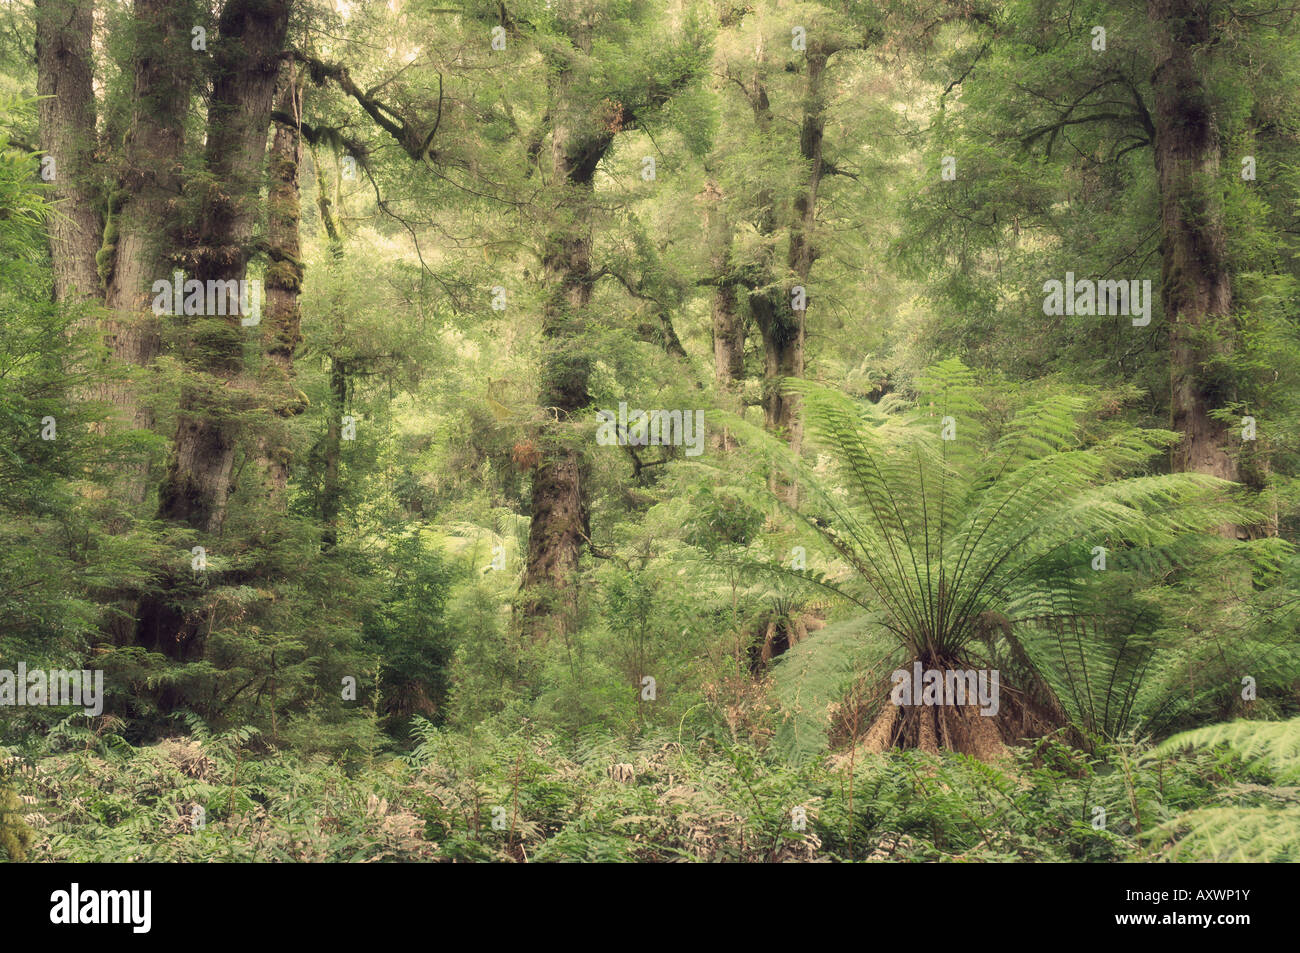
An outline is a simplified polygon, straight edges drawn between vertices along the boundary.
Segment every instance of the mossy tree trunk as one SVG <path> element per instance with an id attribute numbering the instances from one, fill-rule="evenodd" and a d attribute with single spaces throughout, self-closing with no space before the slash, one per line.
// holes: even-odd
<path id="1" fill-rule="evenodd" d="M 555 100 L 552 109 L 552 180 L 562 196 L 557 219 L 548 235 L 543 264 L 547 291 L 542 314 L 543 349 L 539 401 L 546 418 L 539 435 L 540 458 L 533 468 L 530 529 L 520 609 L 524 631 L 537 639 L 571 630 L 576 614 L 576 578 L 580 553 L 589 534 L 587 472 L 578 413 L 590 404 L 588 385 L 593 361 L 582 338 L 586 329 L 591 291 L 591 227 L 588 220 L 594 205 L 593 182 L 597 166 L 610 146 L 619 117 L 610 116 L 605 124 L 584 114 L 590 107 L 575 95 L 572 72 L 561 63 L 554 82 Z M 573 45 L 584 53 L 590 50 L 589 25 L 574 28 Z"/>
<path id="2" fill-rule="evenodd" d="M 39 96 L 39 140 L 42 151 L 53 163 L 52 200 L 59 212 L 49 222 L 55 297 L 60 303 L 100 297 L 100 285 L 95 259 L 104 229 L 94 181 L 96 130 L 91 45 L 93 0 L 38 0 L 36 7 L 37 92 Z"/>
<path id="3" fill-rule="evenodd" d="M 1239 466 L 1230 448 L 1230 424 L 1212 418 L 1211 413 L 1233 398 L 1224 363 L 1234 348 L 1235 332 L 1231 311 L 1231 287 L 1220 182 L 1221 144 L 1207 72 L 1217 31 L 1212 15 L 1212 5 L 1192 0 L 1148 0 L 1148 15 L 1156 33 L 1157 61 L 1152 77 L 1154 95 L 1155 159 L 1159 189 L 1162 266 L 1161 302 L 1170 325 L 1171 406 L 1172 428 L 1184 436 L 1172 460 L 1174 470 L 1202 473 L 1236 481 Z"/>
<path id="4" fill-rule="evenodd" d="M 258 453 L 264 494 L 273 512 L 285 512 L 291 457 L 287 421 L 305 408 L 295 386 L 294 352 L 301 339 L 301 314 L 299 299 L 304 275 L 300 238 L 301 211 L 299 177 L 302 144 L 299 124 L 277 122 L 269 156 L 268 216 L 267 231 L 269 264 L 265 276 L 266 304 L 262 325 L 263 367 L 261 384 L 272 413 L 265 432 L 259 436 Z M 301 120 L 302 90 L 295 81 L 292 65 L 285 65 L 278 111 Z"/>
<path id="5" fill-rule="evenodd" d="M 197 239 L 184 254 L 191 275 L 206 287 L 209 281 L 239 284 L 245 278 L 264 167 L 272 106 L 288 23 L 290 0 L 231 0 L 223 9 L 213 47 L 213 83 L 208 117 L 205 162 L 209 180 L 196 231 Z M 242 369 L 243 328 L 237 292 L 227 297 L 224 315 L 185 317 L 185 378 L 169 466 L 159 493 L 159 518 L 196 530 L 209 544 L 220 534 L 225 518 L 238 435 L 236 419 L 252 402 Z M 138 625 L 139 643 L 159 648 L 176 657 L 192 658 L 201 653 L 198 621 L 179 613 L 168 590 L 180 585 L 180 574 L 142 603 Z"/>

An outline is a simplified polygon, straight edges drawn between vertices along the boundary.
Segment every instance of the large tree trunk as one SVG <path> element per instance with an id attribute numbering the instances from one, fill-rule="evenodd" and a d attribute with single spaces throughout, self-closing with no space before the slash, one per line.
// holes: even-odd
<path id="1" fill-rule="evenodd" d="M 133 83 L 130 113 L 120 125 L 109 123 L 108 141 L 121 148 L 103 161 L 108 196 L 97 196 L 96 139 L 92 49 L 93 0 L 39 0 L 37 7 L 37 62 L 41 146 L 55 161 L 54 189 L 60 214 L 49 223 L 55 294 L 60 302 L 94 299 L 103 303 L 107 314 L 83 318 L 97 323 L 114 365 L 143 369 L 152 365 L 161 348 L 157 322 L 149 307 L 149 284 L 168 273 L 169 254 L 175 246 L 184 125 L 194 58 L 187 46 L 191 23 L 183 8 L 162 0 L 136 0 L 133 9 Z M 154 417 L 138 379 L 114 374 L 79 392 L 77 398 L 103 401 L 115 409 L 119 424 L 138 430 L 152 429 Z M 147 497 L 150 460 L 140 459 L 122 468 L 110 498 L 125 506 L 122 518 L 110 521 L 109 530 L 121 530 L 129 520 L 128 511 Z M 104 595 L 118 605 L 119 613 L 109 615 L 109 635 L 117 642 L 130 641 L 137 601 L 131 592 Z"/>
<path id="2" fill-rule="evenodd" d="M 100 324 L 113 361 L 133 367 L 150 367 L 161 349 L 157 321 L 149 310 L 149 284 L 168 273 L 179 196 L 183 130 L 193 58 L 188 48 L 189 20 L 178 22 L 185 10 L 163 0 L 136 0 L 133 11 L 135 36 L 132 111 L 110 181 L 103 222 L 94 186 L 95 127 L 91 47 L 93 0 L 40 0 L 37 11 L 38 90 L 43 97 L 40 107 L 41 145 L 55 160 L 55 192 L 61 214 L 50 223 L 55 293 L 59 301 L 101 297 L 109 314 Z M 122 424 L 135 429 L 150 429 L 154 413 L 141 396 L 139 382 L 119 377 L 102 382 L 83 396 L 103 400 L 115 408 Z M 148 461 L 126 467 L 114 496 L 130 505 L 144 501 L 148 484 Z"/>
<path id="3" fill-rule="evenodd" d="M 140 368 L 151 367 L 161 350 L 160 321 L 152 312 L 151 283 L 171 274 L 174 253 L 179 244 L 179 206 L 184 139 L 184 121 L 188 108 L 194 54 L 189 47 L 190 23 L 184 9 L 164 0 L 136 0 L 134 7 L 136 38 L 133 109 L 123 148 L 118 188 L 110 193 L 99 271 L 105 283 L 106 339 L 116 362 Z M 106 388 L 103 396 L 119 410 L 124 423 L 140 431 L 153 428 L 155 411 L 141 395 L 138 382 L 125 381 Z M 141 461 L 124 473 L 124 497 L 132 503 L 143 503 L 149 486 L 149 461 Z"/>
<path id="4" fill-rule="evenodd" d="M 266 303 L 262 326 L 264 360 L 262 382 L 273 416 L 259 440 L 258 456 L 265 495 L 273 511 L 284 512 L 287 505 L 287 489 L 291 459 L 287 421 L 304 408 L 295 388 L 294 352 L 301 339 L 300 292 L 304 275 L 299 236 L 300 208 L 299 169 L 301 157 L 300 128 L 281 122 L 276 126 L 270 153 L 267 236 L 269 264 L 265 277 Z M 286 65 L 279 110 L 289 116 L 301 118 L 301 91 L 294 82 L 292 65 Z"/>
<path id="5" fill-rule="evenodd" d="M 65 302 L 100 297 L 100 283 L 95 261 L 104 229 L 95 195 L 93 168 L 96 134 L 91 41 L 93 15 L 93 0 L 36 0 L 37 91 L 39 96 L 39 140 L 42 151 L 54 161 L 53 198 L 57 214 L 50 219 L 49 228 L 56 301 Z"/>
<path id="6" fill-rule="evenodd" d="M 577 414 L 591 403 L 588 388 L 592 361 L 581 338 L 586 326 L 591 289 L 591 233 L 587 219 L 592 202 L 595 169 L 612 142 L 612 132 L 582 115 L 584 107 L 572 97 L 572 75 L 563 67 L 557 75 L 552 138 L 552 180 L 564 193 L 560 222 L 548 236 L 544 264 L 547 292 L 542 319 L 543 346 L 540 403 L 549 420 L 539 435 L 540 458 L 533 468 L 530 530 L 521 604 L 522 629 L 535 638 L 572 631 L 577 607 L 576 578 L 580 554 L 589 534 L 586 464 L 580 442 L 590 436 L 577 426 Z M 589 47 L 589 39 L 579 30 L 578 46 Z"/>
<path id="7" fill-rule="evenodd" d="M 290 0 L 229 0 L 222 12 L 213 51 L 213 83 L 207 125 L 206 166 L 211 182 L 202 200 L 196 241 L 184 260 L 198 282 L 238 282 L 245 278 L 266 152 L 270 116 L 288 20 Z M 186 377 L 169 467 L 159 493 L 159 517 L 198 530 L 205 538 L 219 534 L 224 521 L 238 434 L 233 415 L 249 403 L 241 393 L 243 329 L 237 292 L 226 297 L 224 314 L 172 319 L 187 322 Z M 164 591 L 141 602 L 137 641 L 178 658 L 196 658 L 203 652 L 198 620 L 178 614 L 170 592 L 182 586 L 180 575 L 164 584 Z"/>
<path id="8" fill-rule="evenodd" d="M 212 183 L 203 200 L 198 243 L 190 254 L 194 278 L 201 282 L 244 280 L 249 257 L 275 87 L 288 22 L 289 0 L 229 0 L 222 13 L 213 52 L 214 78 L 208 121 L 206 164 Z M 242 329 L 237 297 L 226 299 L 226 315 L 206 315 L 191 322 L 187 370 L 199 379 L 183 388 L 178 426 L 169 469 L 160 492 L 159 516 L 214 535 L 220 532 L 224 520 L 237 437 L 233 415 L 239 400 L 235 386 L 241 374 Z"/>
<path id="9" fill-rule="evenodd" d="M 1209 413 L 1231 398 L 1222 370 L 1214 365 L 1232 350 L 1234 334 L 1223 212 L 1217 189 L 1220 160 L 1220 142 L 1205 71 L 1214 34 L 1209 5 L 1197 0 L 1149 0 L 1148 13 L 1157 37 L 1158 61 L 1152 77 L 1154 93 L 1155 161 L 1159 184 L 1162 245 L 1162 303 L 1170 323 L 1172 428 L 1184 436 L 1173 457 L 1173 469 L 1208 474 L 1230 480 L 1238 479 L 1238 464 L 1229 451 L 1229 425 L 1212 419 Z"/>
<path id="10" fill-rule="evenodd" d="M 574 426 L 578 412 L 591 403 L 587 387 L 592 365 L 583 345 L 574 346 L 584 327 L 591 289 L 590 238 L 579 215 L 573 215 L 562 232 L 552 236 L 545 266 L 549 292 L 544 308 L 542 327 L 544 347 L 540 404 L 551 420 L 541 428 L 541 457 L 533 469 L 532 504 L 523 601 L 524 630 L 537 638 L 570 630 L 576 610 L 576 577 L 579 557 L 589 533 L 586 475 L 587 467 L 579 442 L 583 436 Z M 571 182 L 582 194 L 591 192 L 591 173 L 572 168 L 565 130 L 556 126 L 554 158 L 555 180 Z"/>

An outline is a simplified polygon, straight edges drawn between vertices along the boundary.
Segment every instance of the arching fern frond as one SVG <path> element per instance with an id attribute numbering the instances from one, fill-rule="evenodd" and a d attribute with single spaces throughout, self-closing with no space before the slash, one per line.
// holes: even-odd
<path id="1" fill-rule="evenodd" d="M 1265 722 L 1240 719 L 1227 723 L 1208 726 L 1180 733 L 1166 740 L 1151 753 L 1155 756 L 1169 756 L 1186 749 L 1207 749 L 1224 744 L 1236 753 L 1253 769 L 1267 772 L 1281 784 L 1300 784 L 1300 718 L 1279 722 Z"/>

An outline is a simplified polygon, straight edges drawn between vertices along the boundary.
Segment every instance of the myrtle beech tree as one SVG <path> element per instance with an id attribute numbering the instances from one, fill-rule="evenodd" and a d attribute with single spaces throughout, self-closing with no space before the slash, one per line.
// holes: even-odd
<path id="1" fill-rule="evenodd" d="M 305 409 L 295 384 L 294 352 L 301 340 L 301 310 L 299 301 L 304 274 L 300 233 L 301 205 L 299 176 L 302 163 L 303 86 L 295 64 L 287 63 L 281 77 L 277 114 L 268 163 L 267 228 L 267 257 L 269 261 L 264 280 L 266 296 L 262 325 L 263 359 L 261 382 L 273 413 L 273 432 L 260 435 L 258 456 L 265 476 L 265 491 L 272 508 L 281 512 L 285 508 L 291 461 L 288 435 L 279 423 Z"/>
<path id="2" fill-rule="evenodd" d="M 1292 136 L 1293 111 L 1273 94 L 1273 76 L 1291 76 L 1283 33 L 1291 9 L 1265 2 L 1242 7 L 1212 2 L 1098 5 L 1085 20 L 1061 16 L 1069 6 L 1045 0 L 1006 4 L 1003 17 L 949 51 L 947 95 L 960 99 L 963 111 L 931 126 L 939 153 L 965 152 L 956 184 L 933 181 L 926 186 L 946 221 L 918 215 L 918 227 L 938 236 L 948 262 L 959 266 L 944 280 L 953 300 L 1006 312 L 979 275 L 993 272 L 977 262 L 982 254 L 996 254 L 1000 282 L 1023 280 L 1036 297 L 1044 279 L 1090 276 L 1127 281 L 1151 276 L 1157 290 L 1153 317 L 1118 324 L 1104 301 L 1077 311 L 1055 353 L 1110 368 L 1150 391 L 1181 440 L 1170 452 L 1171 468 L 1260 484 L 1267 465 L 1241 436 L 1241 409 L 1266 402 L 1280 414 L 1292 413 L 1273 373 L 1263 373 L 1254 343 L 1279 332 L 1281 316 L 1272 302 L 1295 279 L 1276 189 L 1255 187 L 1256 152 L 1271 153 Z M 992 326 L 1022 337 L 1025 326 L 1015 317 L 998 317 Z M 1274 165 L 1271 182 L 1285 190 L 1288 173 Z M 1055 360 L 1041 348 L 1029 348 L 1030 361 Z M 1031 236 L 1052 235 L 1050 245 Z"/>
<path id="3" fill-rule="evenodd" d="M 101 297 L 95 261 L 103 231 L 95 168 L 97 110 L 93 89 L 92 34 L 93 0 L 42 0 L 35 5 L 38 78 L 40 147 L 51 171 L 52 197 L 63 214 L 54 217 L 49 226 L 56 299 L 61 301 Z"/>
<path id="4" fill-rule="evenodd" d="M 63 159 L 67 215 L 55 217 L 50 238 L 58 298 L 93 297 L 104 306 L 99 328 L 114 362 L 149 369 L 163 348 L 164 332 L 152 308 L 158 280 L 167 280 L 175 268 L 201 282 L 242 282 L 252 252 L 271 103 L 289 17 L 289 2 L 230 1 L 221 8 L 209 59 L 203 11 L 197 6 L 140 0 L 125 17 L 130 31 L 121 68 L 126 97 L 105 126 L 110 138 L 99 144 L 93 88 L 92 35 L 94 17 L 91 3 L 52 3 L 38 7 L 38 86 L 52 97 L 42 109 L 40 138 L 55 171 Z M 183 358 L 190 376 L 182 387 L 181 410 L 157 511 L 162 519 L 209 533 L 219 531 L 225 514 L 235 442 L 229 404 L 239 375 L 242 348 L 237 296 L 220 309 L 227 317 L 184 322 Z M 211 77 L 202 175 L 185 182 L 185 132 L 194 85 L 200 77 Z M 145 431 L 153 425 L 155 413 L 138 382 L 127 376 L 98 394 L 116 408 L 124 425 Z M 139 640 L 172 649 L 186 641 L 164 595 L 141 606 Z M 122 494 L 128 503 L 143 503 L 149 488 L 147 459 L 126 469 Z"/>
<path id="5" fill-rule="evenodd" d="M 148 308 L 150 283 L 168 272 L 179 236 L 185 115 L 198 62 L 188 40 L 198 12 L 188 5 L 139 0 L 125 16 L 130 31 L 122 70 L 127 102 L 109 104 L 126 119 L 111 118 L 105 123 L 106 140 L 101 143 L 96 124 L 98 111 L 93 86 L 92 38 L 94 5 L 92 0 L 53 0 L 37 4 L 37 85 L 44 95 L 40 118 L 40 145 L 53 166 L 55 191 L 61 201 L 50 227 L 56 296 L 61 300 L 89 299 L 104 306 L 98 326 L 113 362 L 129 367 L 149 368 L 163 346 L 157 320 Z M 106 379 L 94 395 L 114 407 L 123 425 L 145 431 L 153 425 L 154 412 L 136 380 L 122 376 Z M 132 504 L 142 504 L 148 491 L 149 461 L 141 460 L 124 468 L 122 494 Z"/>
<path id="6" fill-rule="evenodd" d="M 698 83 L 708 53 L 702 28 L 687 18 L 676 30 L 666 31 L 656 21 L 650 4 L 636 4 L 617 12 L 595 3 L 560 4 L 534 29 L 532 38 L 543 55 L 549 76 L 546 132 L 550 150 L 548 204 L 543 261 L 545 280 L 541 333 L 539 402 L 546 419 L 539 431 L 539 458 L 534 466 L 530 526 L 522 608 L 526 627 L 539 635 L 573 626 L 578 560 L 589 534 L 589 503 L 584 459 L 590 439 L 589 420 L 583 414 L 591 402 L 588 390 L 593 358 L 588 331 L 594 318 L 589 312 L 594 274 L 592 254 L 602 203 L 609 200 L 596 190 L 596 171 L 620 133 L 652 124 L 675 95 Z"/>
<path id="7" fill-rule="evenodd" d="M 1226 6 L 1200 0 L 1150 0 L 1147 13 L 1152 27 L 1151 142 L 1158 182 L 1162 267 L 1161 298 L 1170 329 L 1171 421 L 1183 438 L 1173 456 L 1173 468 L 1236 481 L 1239 475 L 1228 422 L 1212 415 L 1234 396 L 1221 375 L 1225 355 L 1233 350 L 1235 338 L 1222 183 L 1222 135 L 1227 131 L 1221 103 L 1216 102 L 1216 34 Z"/>

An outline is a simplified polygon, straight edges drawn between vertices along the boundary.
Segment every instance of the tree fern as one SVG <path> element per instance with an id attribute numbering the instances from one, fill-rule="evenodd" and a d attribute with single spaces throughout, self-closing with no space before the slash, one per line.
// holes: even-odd
<path id="1" fill-rule="evenodd" d="M 1093 687 L 1064 692 L 1060 671 L 1046 678 L 1047 663 L 1067 666 L 1078 684 L 1081 662 L 1092 659 L 1098 688 L 1128 682 L 1150 661 L 1148 650 L 1115 645 L 1140 611 L 1115 612 L 1116 587 L 1100 584 L 1112 574 L 1148 577 L 1232 546 L 1212 531 L 1225 523 L 1250 523 L 1252 517 L 1228 498 L 1229 483 L 1199 474 L 1146 474 L 1141 469 L 1178 438 L 1176 434 L 1109 422 L 1106 429 L 1084 427 L 1092 403 L 1085 395 L 1055 395 L 1028 406 L 996 429 L 967 368 L 951 360 L 938 365 L 920 380 L 915 401 L 872 405 L 805 381 L 785 382 L 802 400 L 806 432 L 817 449 L 832 456 L 832 478 L 827 480 L 758 428 L 736 428 L 800 486 L 801 502 L 789 508 L 838 564 L 852 571 L 846 582 L 816 572 L 778 569 L 839 593 L 877 620 L 903 651 L 904 669 L 917 660 L 927 669 L 973 668 L 997 654 L 998 640 L 1017 636 L 1020 657 L 1047 695 L 1047 709 L 1072 706 L 1076 718 L 1101 697 Z M 1092 713 L 1090 728 L 1112 732 L 1125 721 L 1120 712 Z M 919 720 L 937 716 L 914 712 L 911 723 L 894 731 L 894 739 L 916 744 Z M 963 713 L 941 712 L 933 726 L 937 738 L 960 727 L 941 721 Z M 812 639 L 804 654 L 833 649 L 831 640 Z M 1152 617 L 1138 634 L 1148 643 L 1160 620 Z M 1045 652 L 1043 633 L 1058 642 L 1058 651 Z M 1017 729 L 1005 718 L 998 729 L 1013 738 Z M 1068 630 L 1074 641 L 1068 648 L 1060 641 Z"/>

